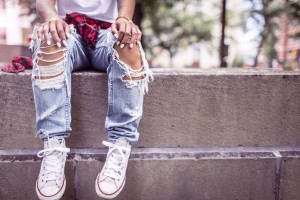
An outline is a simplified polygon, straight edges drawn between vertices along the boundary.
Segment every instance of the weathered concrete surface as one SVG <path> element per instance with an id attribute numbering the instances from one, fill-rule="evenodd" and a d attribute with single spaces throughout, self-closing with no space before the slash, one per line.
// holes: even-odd
<path id="1" fill-rule="evenodd" d="M 117 199 L 144 200 L 163 200 L 202 199 L 213 200 L 217 199 L 268 200 L 274 200 L 278 193 L 281 200 L 298 200 L 299 194 L 298 188 L 300 183 L 299 172 L 300 147 L 296 148 L 269 149 L 253 147 L 249 148 L 242 148 L 226 148 L 222 149 L 216 148 L 183 148 L 133 149 L 129 162 L 127 173 L 127 182 L 124 190 Z M 25 150 L 0 150 L 0 199 L 37 199 L 34 191 L 35 183 L 40 164 L 36 156 L 37 149 Z M 66 169 L 67 183 L 67 190 L 63 199 L 71 200 L 76 199 L 98 199 L 95 192 L 94 185 L 95 178 L 100 171 L 105 160 L 107 149 L 73 149 L 68 158 Z M 277 165 L 278 155 L 282 155 L 281 165 Z M 280 181 L 280 187 L 276 187 Z"/>
<path id="2" fill-rule="evenodd" d="M 40 162 L 32 161 L 25 161 L 21 162 L 0 162 L 0 200 L 38 200 L 35 189 L 35 184 L 40 168 Z M 62 200 L 71 200 L 75 199 L 74 196 L 73 182 L 74 178 L 73 173 L 73 166 L 72 162 L 67 162 L 66 167 L 65 173 L 67 180 L 65 195 L 63 196 Z"/>
<path id="3" fill-rule="evenodd" d="M 280 200 L 299 200 L 300 198 L 300 154 L 298 151 L 294 156 L 290 156 L 283 158 L 281 169 L 281 173 L 280 192 Z M 283 155 L 285 156 L 284 152 Z"/>
<path id="4" fill-rule="evenodd" d="M 300 72 L 288 73 L 246 71 L 233 72 L 215 71 L 180 71 L 174 72 L 155 70 L 155 81 L 150 84 L 150 93 L 145 97 L 144 116 L 141 122 L 140 130 L 141 136 L 137 146 L 150 147 L 175 147 L 180 146 L 184 147 L 235 146 L 293 146 L 300 145 Z M 30 73 L 26 72 L 17 75 L 0 73 L 0 86 L 1 90 L 0 103 L 0 149 L 9 148 L 32 148 L 41 147 L 41 142 L 35 137 L 34 122 L 34 104 L 31 90 Z M 73 117 L 72 126 L 74 130 L 71 137 L 68 141 L 68 146 L 80 148 L 98 148 L 102 140 L 106 138 L 106 133 L 103 127 L 106 112 L 107 98 L 107 75 L 91 72 L 75 73 L 73 77 Z"/>
<path id="5" fill-rule="evenodd" d="M 123 191 L 117 199 L 144 200 L 156 200 L 209 199 L 221 199 L 225 198 L 230 199 L 257 200 L 268 200 L 274 199 L 274 173 L 275 159 L 250 159 L 246 160 L 226 159 L 218 159 L 216 160 L 146 160 L 142 161 L 136 160 L 130 160 L 128 169 L 126 186 Z M 0 184 L 0 199 L 20 200 L 23 199 L 37 199 L 35 191 L 35 183 L 41 162 L 0 162 L 1 175 Z M 103 166 L 103 162 L 83 160 L 76 163 L 75 182 L 74 180 L 73 169 L 71 161 L 66 167 L 67 188 L 62 200 L 85 199 L 94 200 L 99 199 L 95 192 L 95 178 Z M 76 190 L 76 197 L 73 195 Z"/>
<path id="6" fill-rule="evenodd" d="M 272 200 L 274 199 L 275 159 L 255 160 L 223 160 L 183 160 L 141 161 L 135 160 L 129 162 L 126 184 L 123 191 L 116 199 L 121 200 L 181 200 L 185 199 L 194 200 L 236 199 L 251 200 Z M 95 178 L 102 168 L 103 163 L 98 161 L 79 161 L 77 164 L 79 185 L 78 183 L 78 199 L 87 199 L 94 200 L 98 199 L 94 188 Z"/>

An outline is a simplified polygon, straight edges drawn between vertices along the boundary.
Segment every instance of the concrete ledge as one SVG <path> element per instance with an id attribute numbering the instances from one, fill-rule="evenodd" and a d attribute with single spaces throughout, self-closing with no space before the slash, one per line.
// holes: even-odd
<path id="1" fill-rule="evenodd" d="M 299 195 L 298 188 L 300 180 L 297 176 L 299 169 L 300 147 L 294 148 L 286 147 L 278 148 L 240 148 L 169 148 L 133 149 L 130 159 L 127 174 L 127 182 L 124 190 L 117 199 L 146 200 L 176 200 L 189 199 L 193 200 L 204 199 L 243 199 L 271 200 L 280 195 L 280 199 L 298 200 Z M 18 149 L 14 150 L 0 150 L 0 199 L 37 199 L 34 188 L 40 165 L 40 161 L 36 156 L 37 149 L 29 149 L 25 150 Z M 94 182 L 103 165 L 107 149 L 73 149 L 66 164 L 67 189 L 63 199 L 67 200 L 80 199 L 98 200 L 94 187 Z"/>
<path id="2" fill-rule="evenodd" d="M 226 196 L 226 199 L 244 199 L 250 197 L 257 200 L 274 199 L 274 160 L 270 159 L 260 160 L 223 160 L 198 160 L 154 161 L 140 161 L 136 160 L 129 163 L 125 189 L 117 199 L 146 200 L 177 200 L 188 199 L 192 200 L 207 199 L 222 199 Z M 78 199 L 97 199 L 96 193 L 91 190 L 94 185 L 94 180 L 101 169 L 103 163 L 96 161 L 90 161 L 86 162 L 80 161 L 77 164 L 79 184 Z"/>
<path id="3" fill-rule="evenodd" d="M 148 199 L 164 200 L 201 199 L 222 199 L 225 195 L 229 199 L 244 199 L 250 197 L 256 200 L 263 200 L 274 199 L 274 159 L 255 160 L 227 160 L 220 159 L 216 160 L 204 160 L 148 161 L 142 161 L 134 160 L 129 163 L 126 184 L 124 190 L 117 199 L 135 200 Z M 1 175 L 0 176 L 0 199 L 37 199 L 35 191 L 35 182 L 38 174 L 40 162 L 22 162 L 6 163 L 0 162 Z M 97 175 L 103 166 L 103 162 L 94 160 L 78 160 L 73 166 L 71 161 L 66 168 L 67 184 L 67 189 L 63 198 L 64 200 L 82 199 L 97 200 L 94 183 Z M 75 176 L 72 172 L 75 167 Z"/>
<path id="4" fill-rule="evenodd" d="M 300 147 L 237 147 L 235 148 L 133 148 L 131 152 L 130 160 L 187 160 L 210 159 L 254 159 L 277 158 L 295 158 L 299 157 Z M 40 149 L 11 149 L 7 150 L 0 150 L 0 162 L 31 161 L 36 161 L 40 160 L 36 155 Z M 96 160 L 101 162 L 105 161 L 106 155 L 108 148 L 94 149 L 82 149 L 72 148 L 68 156 L 68 160 Z"/>
<path id="5" fill-rule="evenodd" d="M 299 133 L 300 127 L 300 72 L 246 71 L 212 71 L 178 70 L 174 72 L 170 70 L 154 70 L 156 80 L 150 84 L 150 92 L 145 98 L 144 116 L 140 128 L 141 137 L 137 147 L 199 147 L 274 146 L 295 146 L 300 145 L 300 137 Z M 35 133 L 34 124 L 35 112 L 30 80 L 30 72 L 26 71 L 17 75 L 0 73 L 0 85 L 1 89 L 0 106 L 0 149 L 15 148 L 41 148 L 41 142 L 34 138 Z M 81 148 L 99 148 L 102 140 L 106 139 L 106 133 L 103 127 L 107 106 L 107 75 L 93 72 L 82 72 L 73 74 L 73 119 L 72 123 L 73 131 L 71 138 L 67 141 L 70 147 Z"/>

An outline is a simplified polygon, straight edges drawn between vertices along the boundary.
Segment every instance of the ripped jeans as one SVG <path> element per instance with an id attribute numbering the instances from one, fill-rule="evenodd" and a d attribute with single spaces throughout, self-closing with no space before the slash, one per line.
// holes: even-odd
<path id="1" fill-rule="evenodd" d="M 95 49 L 87 48 L 80 35 L 76 34 L 76 30 L 70 25 L 72 31 L 71 35 L 67 41 L 67 47 L 63 46 L 59 49 L 56 44 L 49 45 L 43 45 L 44 42 L 35 39 L 32 45 L 34 67 L 32 73 L 32 82 L 36 111 L 36 127 L 38 131 L 39 137 L 43 140 L 49 137 L 58 136 L 69 137 L 71 130 L 71 105 L 70 101 L 71 97 L 71 73 L 76 71 L 86 69 L 89 65 L 98 71 L 107 72 L 108 76 L 108 110 L 105 122 L 105 126 L 108 132 L 108 140 L 112 142 L 121 137 L 126 137 L 130 143 L 138 142 L 139 134 L 137 130 L 143 111 L 143 99 L 144 95 L 148 90 L 148 82 L 153 79 L 153 75 L 149 68 L 145 54 L 139 41 L 138 44 L 140 50 L 141 64 L 141 68 L 137 70 L 133 69 L 119 58 L 118 52 L 114 48 L 116 39 L 112 34 L 110 29 L 99 31 L 97 44 Z M 142 77 L 138 81 L 134 77 Z"/>

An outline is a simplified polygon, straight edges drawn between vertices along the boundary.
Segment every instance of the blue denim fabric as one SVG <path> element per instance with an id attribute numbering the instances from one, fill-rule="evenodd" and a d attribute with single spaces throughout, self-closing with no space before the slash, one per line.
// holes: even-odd
<path id="1" fill-rule="evenodd" d="M 144 95 L 148 90 L 148 82 L 154 77 L 145 58 L 145 54 L 139 42 L 143 68 L 141 72 L 134 71 L 130 67 L 120 60 L 117 51 L 112 47 L 117 40 L 112 34 L 110 29 L 106 30 L 100 30 L 96 49 L 91 49 L 84 44 L 80 35 L 76 34 L 75 29 L 71 27 L 72 33 L 70 37 L 67 41 L 68 44 L 61 62 L 57 64 L 46 66 L 39 66 L 37 61 L 41 57 L 39 52 L 44 51 L 41 47 L 41 42 L 37 39 L 32 45 L 34 66 L 32 74 L 32 84 L 34 95 L 36 111 L 36 126 L 40 139 L 47 139 L 48 137 L 59 136 L 69 137 L 71 130 L 71 105 L 70 101 L 71 97 L 71 72 L 85 69 L 90 66 L 99 71 L 107 72 L 108 76 L 108 109 L 105 126 L 108 131 L 108 140 L 113 142 L 121 137 L 126 137 L 130 143 L 134 143 L 138 141 L 139 136 L 138 127 L 143 111 L 143 99 Z M 132 77 L 137 74 L 143 77 L 141 80 L 124 80 L 123 76 Z M 54 78 L 44 79 L 40 79 L 40 77 L 54 76 L 60 73 L 62 74 Z"/>

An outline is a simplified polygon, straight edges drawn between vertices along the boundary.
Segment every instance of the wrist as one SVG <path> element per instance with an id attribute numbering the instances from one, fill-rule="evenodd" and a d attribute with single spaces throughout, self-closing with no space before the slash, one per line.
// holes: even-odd
<path id="1" fill-rule="evenodd" d="M 58 16 L 48 16 L 50 17 L 46 17 L 44 20 L 44 23 L 47 23 L 51 21 L 61 20 L 62 19 Z"/>
<path id="2" fill-rule="evenodd" d="M 120 16 L 122 15 L 118 16 L 115 20 L 115 22 L 116 22 L 121 19 L 131 22 L 133 21 L 129 18 L 125 16 Z"/>

